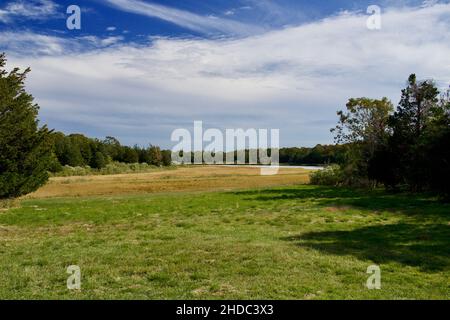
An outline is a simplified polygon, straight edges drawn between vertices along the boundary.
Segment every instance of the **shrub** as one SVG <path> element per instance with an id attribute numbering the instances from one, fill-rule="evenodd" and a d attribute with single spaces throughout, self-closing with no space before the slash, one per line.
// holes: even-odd
<path id="1" fill-rule="evenodd" d="M 322 170 L 315 171 L 310 174 L 310 183 L 315 185 L 338 186 L 344 184 L 344 175 L 342 170 L 339 165 L 331 165 Z"/>
<path id="2" fill-rule="evenodd" d="M 113 162 L 108 164 L 104 167 L 100 169 L 92 168 L 88 166 L 80 167 L 72 167 L 67 165 L 63 167 L 61 171 L 54 173 L 53 176 L 63 177 L 74 176 L 99 175 L 123 174 L 130 173 L 152 172 L 153 171 L 163 169 L 146 163 L 132 163 L 130 164 L 118 162 Z M 164 169 L 172 168 L 170 167 L 165 167 Z"/>

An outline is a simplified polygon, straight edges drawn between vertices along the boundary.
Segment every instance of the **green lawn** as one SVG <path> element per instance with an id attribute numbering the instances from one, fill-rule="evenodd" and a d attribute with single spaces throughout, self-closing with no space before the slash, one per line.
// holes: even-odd
<path id="1" fill-rule="evenodd" d="M 298 186 L 255 191 L 197 193 L 183 194 L 179 193 L 91 198 L 28 200 L 22 202 L 22 207 L 0 213 L 0 299 L 30 298 L 71 299 L 132 299 L 400 299 L 450 299 L 450 207 L 427 197 L 401 195 L 391 196 L 380 192 L 364 193 L 343 189 L 306 186 Z M 378 263 L 382 272 L 382 290 L 369 290 L 365 287 L 367 266 Z M 82 273 L 82 291 L 71 291 L 66 288 L 66 268 L 70 265 L 79 265 Z"/>

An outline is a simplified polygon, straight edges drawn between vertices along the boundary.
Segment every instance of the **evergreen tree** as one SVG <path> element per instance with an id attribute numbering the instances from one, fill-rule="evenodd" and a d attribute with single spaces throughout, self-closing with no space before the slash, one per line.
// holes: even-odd
<path id="1" fill-rule="evenodd" d="M 14 198 L 35 191 L 48 180 L 48 170 L 53 160 L 51 134 L 46 126 L 39 128 L 37 117 L 39 108 L 33 101 L 33 97 L 25 91 L 24 82 L 27 74 L 30 70 L 29 68 L 22 72 L 17 67 L 8 73 L 5 69 L 6 61 L 5 54 L 0 54 L 0 198 Z"/>
<path id="2" fill-rule="evenodd" d="M 437 105 L 439 92 L 433 81 L 428 80 L 422 81 L 417 81 L 415 73 L 409 76 L 407 87 L 402 90 L 401 98 L 396 111 L 390 120 L 390 124 L 393 130 L 393 134 L 389 140 L 389 153 L 392 157 L 392 164 L 397 166 L 390 169 L 397 176 L 402 177 L 400 183 L 406 183 L 412 190 L 417 191 L 422 190 L 426 183 L 427 177 L 427 169 L 430 165 L 423 147 L 423 135 L 433 120 Z"/>

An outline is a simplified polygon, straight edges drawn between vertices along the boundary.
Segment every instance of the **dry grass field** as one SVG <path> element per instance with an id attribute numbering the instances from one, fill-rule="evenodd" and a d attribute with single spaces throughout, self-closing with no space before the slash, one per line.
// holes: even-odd
<path id="1" fill-rule="evenodd" d="M 178 192 L 207 191 L 228 191 L 240 189 L 256 188 L 278 186 L 284 186 L 308 182 L 310 170 L 298 168 L 280 168 L 278 175 L 266 176 L 260 176 L 260 168 L 252 167 L 197 166 L 191 167 L 181 167 L 175 170 L 171 169 L 146 173 L 127 174 L 96 176 L 55 177 L 45 186 L 27 197 L 32 199 L 62 197 L 75 197 L 132 194 L 151 193 Z"/>

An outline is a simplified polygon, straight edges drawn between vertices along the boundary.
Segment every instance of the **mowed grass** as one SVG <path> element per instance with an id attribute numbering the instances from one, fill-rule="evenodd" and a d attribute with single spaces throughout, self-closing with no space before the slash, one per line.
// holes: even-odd
<path id="1" fill-rule="evenodd" d="M 307 299 L 450 299 L 450 206 L 425 196 L 389 195 L 379 191 L 365 192 L 336 188 L 299 185 L 243 190 L 199 192 L 174 192 L 70 198 L 24 199 L 20 207 L 0 213 L 0 299 Z M 82 289 L 73 291 L 66 288 L 66 268 L 70 265 L 79 265 L 82 273 Z M 381 266 L 382 290 L 368 290 L 365 285 L 368 276 L 367 267 L 373 264 Z"/>

